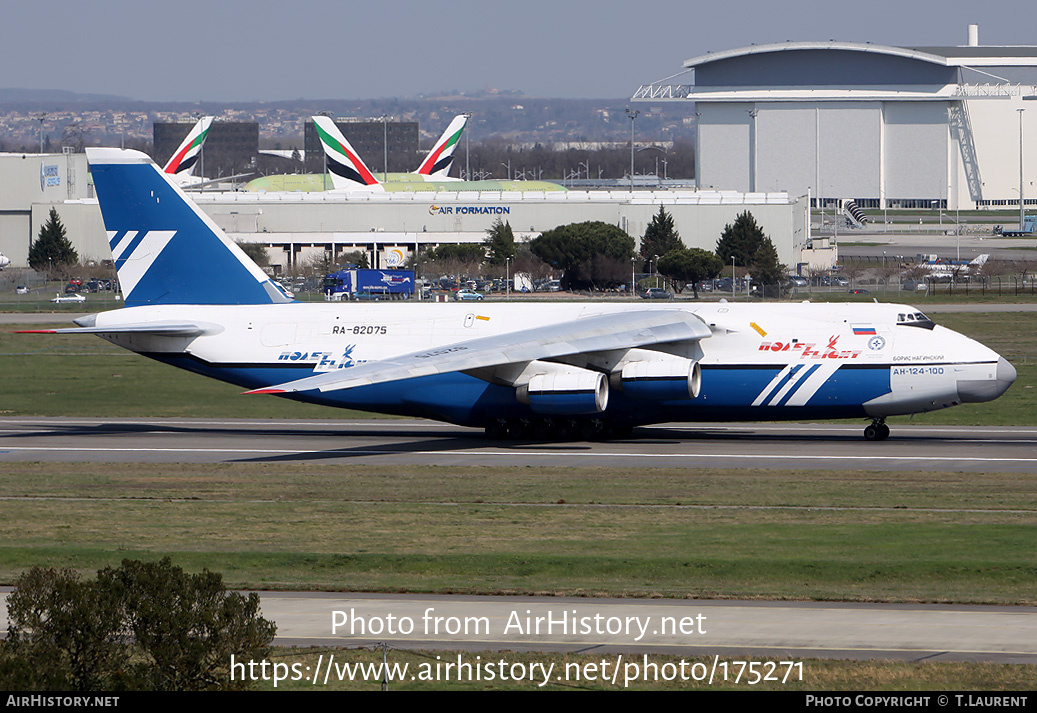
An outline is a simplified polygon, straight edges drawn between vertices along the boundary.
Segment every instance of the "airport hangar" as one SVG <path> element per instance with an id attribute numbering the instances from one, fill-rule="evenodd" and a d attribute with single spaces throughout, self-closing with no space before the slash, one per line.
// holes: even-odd
<path id="1" fill-rule="evenodd" d="M 271 264 L 286 272 L 317 257 L 356 250 L 369 251 L 373 267 L 395 267 L 417 247 L 423 250 L 445 244 L 484 242 L 487 230 L 498 218 L 510 223 L 518 241 L 526 240 L 562 224 L 596 220 L 619 226 L 633 236 L 641 236 L 661 205 L 671 214 L 685 244 L 713 251 L 724 227 L 745 211 L 750 211 L 776 245 L 780 258 L 787 266 L 813 260 L 831 266 L 835 252 L 824 239 L 810 240 L 807 197 L 791 198 L 785 193 L 757 194 L 692 190 L 678 191 L 458 192 L 335 193 L 331 192 L 294 193 L 208 192 L 190 194 L 194 200 L 233 240 L 266 245 Z M 44 202 L 32 204 L 33 231 L 39 231 L 52 206 L 57 209 L 83 259 L 105 259 L 110 252 L 96 199 L 82 198 L 56 203 Z M 16 265 L 25 258 L 27 247 L 9 254 Z"/>
<path id="2" fill-rule="evenodd" d="M 632 99 L 637 102 L 687 102 L 697 116 L 696 176 L 700 188 L 719 187 L 743 191 L 787 191 L 791 196 L 810 192 L 814 206 L 851 198 L 864 208 L 950 210 L 1018 206 L 1021 189 L 1027 206 L 1037 204 L 1037 161 L 1026 162 L 1020 179 L 1023 135 L 1037 142 L 1037 102 L 1026 101 L 1037 98 L 1037 46 L 980 46 L 978 25 L 969 25 L 966 46 L 906 48 L 847 42 L 785 42 L 710 53 L 687 60 L 680 74 L 639 88 Z"/>

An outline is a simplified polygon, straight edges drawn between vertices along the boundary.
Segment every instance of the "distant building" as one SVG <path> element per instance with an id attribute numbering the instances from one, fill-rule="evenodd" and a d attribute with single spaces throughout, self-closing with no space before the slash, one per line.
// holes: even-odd
<path id="1" fill-rule="evenodd" d="M 246 173 L 255 169 L 259 148 L 259 125 L 255 122 L 227 122 L 217 118 L 213 123 L 203 148 L 203 160 L 205 177 L 210 178 Z M 162 166 L 178 147 L 195 123 L 193 119 L 186 122 L 170 123 L 157 121 L 154 125 L 154 161 Z M 200 176 L 201 165 L 195 170 L 194 175 Z"/>
<path id="2" fill-rule="evenodd" d="M 712 53 L 686 60 L 683 67 L 694 76 L 691 84 L 660 83 L 640 87 L 633 100 L 685 102 L 697 117 L 696 175 L 699 187 L 754 192 L 787 191 L 794 196 L 810 192 L 815 202 L 851 198 L 864 208 L 958 209 L 1019 206 L 1020 133 L 1037 143 L 1037 102 L 1025 101 L 1037 98 L 1037 46 L 980 46 L 977 26 L 970 26 L 966 46 L 905 48 L 835 41 L 770 44 Z M 1024 166 L 1024 197 L 1027 204 L 1037 204 L 1037 160 Z"/>
<path id="3" fill-rule="evenodd" d="M 29 247 L 38 234 L 39 228 L 47 219 L 50 207 L 54 206 L 70 235 L 87 233 L 95 226 L 91 218 L 86 218 L 89 228 L 84 228 L 78 217 L 84 215 L 79 209 L 66 210 L 62 201 L 84 199 L 92 196 L 92 186 L 89 181 L 86 157 L 83 153 L 45 154 L 0 153 L 0 253 L 11 259 L 13 268 L 27 265 Z M 34 222 L 34 212 L 38 204 L 48 206 L 43 215 Z M 103 242 L 104 234 L 102 229 L 99 241 Z"/>
<path id="4" fill-rule="evenodd" d="M 376 176 L 386 170 L 384 165 L 386 146 L 388 147 L 388 171 L 404 173 L 416 170 L 422 156 L 419 152 L 419 126 L 417 122 L 403 122 L 389 121 L 385 123 L 377 120 L 335 119 L 336 124 L 367 166 Z M 312 121 L 306 120 L 304 129 L 305 171 L 309 173 L 321 173 L 323 169 L 323 151 Z"/>

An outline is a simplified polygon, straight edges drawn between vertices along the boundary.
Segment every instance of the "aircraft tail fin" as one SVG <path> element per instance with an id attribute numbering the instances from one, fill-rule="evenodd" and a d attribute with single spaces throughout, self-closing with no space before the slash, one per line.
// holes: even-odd
<path id="1" fill-rule="evenodd" d="M 193 170 L 198 160 L 202 147 L 214 118 L 213 116 L 204 116 L 197 122 L 163 168 L 164 173 L 179 175 L 183 177 L 193 175 Z"/>
<path id="2" fill-rule="evenodd" d="M 982 267 L 986 263 L 989 258 L 989 254 L 981 254 L 971 261 L 970 265 L 977 267 Z"/>
<path id="3" fill-rule="evenodd" d="M 468 115 L 462 114 L 454 117 L 443 134 L 421 164 L 416 173 L 435 178 L 446 178 L 451 167 L 455 151 L 468 120 Z"/>
<path id="4" fill-rule="evenodd" d="M 239 247 L 175 185 L 172 176 L 163 172 L 144 154 L 138 151 L 104 148 L 89 148 L 87 153 L 98 199 L 126 306 L 169 304 L 261 304 L 286 303 L 291 301 Z"/>
<path id="5" fill-rule="evenodd" d="M 335 190 L 373 188 L 380 185 L 374 176 L 339 130 L 331 118 L 324 116 L 312 116 L 314 123 L 325 154 L 326 165 L 332 177 Z"/>

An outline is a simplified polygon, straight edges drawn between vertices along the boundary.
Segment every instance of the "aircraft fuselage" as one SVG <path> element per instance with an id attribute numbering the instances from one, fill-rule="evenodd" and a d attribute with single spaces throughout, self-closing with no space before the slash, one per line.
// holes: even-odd
<path id="1" fill-rule="evenodd" d="M 636 305 L 637 309 L 690 311 L 709 327 L 712 336 L 696 341 L 654 346 L 649 349 L 693 361 L 701 370 L 701 383 L 696 396 L 630 394 L 632 389 L 613 379 L 605 409 L 592 417 L 628 426 L 673 421 L 871 418 L 930 411 L 972 401 L 987 401 L 999 397 L 1015 379 L 1015 370 L 994 351 L 954 331 L 932 324 L 912 306 L 889 304 L 787 304 L 713 303 Z M 173 365 L 251 389 L 499 334 L 633 309 L 631 304 L 549 303 L 532 304 L 510 303 L 446 304 L 405 302 L 369 304 L 311 303 L 235 306 L 185 305 L 140 306 L 97 314 L 90 327 L 189 321 L 205 329 L 199 337 L 144 334 L 100 334 L 113 343 Z M 534 419 L 540 417 L 512 386 L 462 371 L 344 389 L 302 391 L 284 395 L 298 400 L 332 406 L 430 418 L 479 428 L 503 419 Z M 581 369 L 603 369 L 591 355 L 581 355 Z"/>

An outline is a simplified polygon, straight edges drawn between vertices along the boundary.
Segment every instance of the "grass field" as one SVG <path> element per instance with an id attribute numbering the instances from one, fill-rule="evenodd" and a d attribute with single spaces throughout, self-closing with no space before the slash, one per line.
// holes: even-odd
<path id="1" fill-rule="evenodd" d="M 0 477 L 4 516 L 0 526 L 0 581 L 7 582 L 31 564 L 74 567 L 89 572 L 127 557 L 170 557 L 189 569 L 218 569 L 234 587 L 339 590 L 640 596 L 1016 603 L 1036 603 L 1037 553 L 1032 546 L 1037 514 L 1037 494 L 1028 475 L 759 471 L 485 468 L 323 466 L 270 464 L 192 465 L 7 464 Z"/>

